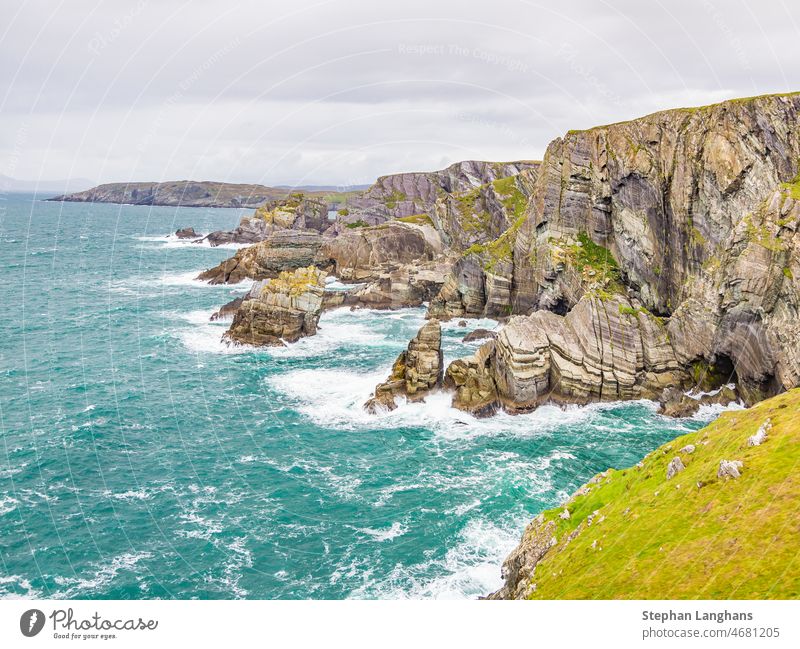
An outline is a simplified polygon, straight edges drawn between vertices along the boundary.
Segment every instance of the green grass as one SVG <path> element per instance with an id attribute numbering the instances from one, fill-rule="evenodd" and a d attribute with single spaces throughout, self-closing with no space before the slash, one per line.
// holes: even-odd
<path id="1" fill-rule="evenodd" d="M 800 388 L 762 402 L 748 410 L 727 412 L 709 426 L 676 439 L 648 455 L 639 466 L 608 473 L 585 494 L 574 497 L 567 506 L 571 517 L 561 520 L 562 507 L 544 512 L 545 522 L 553 521 L 557 543 L 536 566 L 530 598 L 542 599 L 656 599 L 767 599 L 800 597 L 800 525 L 797 512 L 800 501 Z M 716 478 L 721 459 L 743 461 L 742 476 L 737 479 Z M 765 443 L 750 448 L 746 440 L 769 418 L 773 424 Z M 668 462 L 679 455 L 686 467 L 669 481 L 665 479 Z M 688 444 L 696 445 L 693 453 L 679 452 Z M 597 511 L 591 525 L 586 524 L 587 516 Z M 577 536 L 567 543 L 567 537 L 580 527 Z"/>
<path id="2" fill-rule="evenodd" d="M 570 246 L 567 251 L 570 262 L 587 280 L 601 283 L 604 292 L 610 294 L 617 293 L 623 290 L 619 266 L 610 250 L 595 243 L 586 232 L 580 232 L 577 236 L 580 245 Z"/>
<path id="3" fill-rule="evenodd" d="M 401 222 L 414 224 L 419 225 L 429 225 L 434 226 L 433 222 L 429 215 L 424 213 L 420 214 L 416 214 L 403 217 L 396 219 L 397 221 Z"/>
<path id="4" fill-rule="evenodd" d="M 507 212 L 515 219 L 523 215 L 528 203 L 527 197 L 520 191 L 517 185 L 517 179 L 514 175 L 508 177 L 496 180 L 492 183 L 504 206 Z"/>
<path id="5" fill-rule="evenodd" d="M 388 209 L 392 209 L 396 208 L 398 202 L 407 200 L 406 194 L 397 190 L 393 190 L 391 194 L 385 199 L 385 204 Z"/>
<path id="6" fill-rule="evenodd" d="M 796 200 L 800 200 L 800 171 L 791 182 L 786 183 L 782 184 L 782 187 L 789 190 L 789 194 L 792 199 Z"/>
<path id="7" fill-rule="evenodd" d="M 689 114 L 701 111 L 707 111 L 724 104 L 743 104 L 762 99 L 774 97 L 791 97 L 800 93 L 796 91 L 790 92 L 766 94 L 762 95 L 747 97 L 729 99 L 714 104 L 692 107 L 686 107 L 667 109 L 659 111 L 637 118 L 630 120 L 626 120 L 592 127 L 585 129 L 572 129 L 567 132 L 568 136 L 600 129 L 605 129 L 611 127 L 638 121 L 648 118 L 667 113 L 685 113 Z"/>
<path id="8" fill-rule="evenodd" d="M 350 229 L 360 228 L 365 227 L 369 227 L 369 224 L 362 219 L 359 219 L 355 221 L 347 224 L 346 227 Z"/>
<path id="9" fill-rule="evenodd" d="M 489 272 L 495 272 L 497 265 L 501 262 L 510 262 L 513 257 L 513 250 L 516 239 L 517 232 L 525 220 L 525 215 L 521 214 L 513 224 L 496 239 L 484 244 L 480 243 L 475 243 L 465 250 L 463 254 L 465 256 L 472 254 L 482 255 L 482 267 Z"/>

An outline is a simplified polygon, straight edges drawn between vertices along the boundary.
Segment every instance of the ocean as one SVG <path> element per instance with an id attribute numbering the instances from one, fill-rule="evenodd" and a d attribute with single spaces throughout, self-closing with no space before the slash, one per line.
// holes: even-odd
<path id="1" fill-rule="evenodd" d="M 631 465 L 657 446 L 714 418 L 715 410 L 705 410 L 691 420 L 661 418 L 652 402 L 613 403 L 569 408 L 544 407 L 531 414 L 478 420 L 451 408 L 444 393 L 375 417 L 360 408 L 424 321 L 424 309 L 382 311 L 338 309 L 322 315 L 319 334 L 286 348 L 258 350 L 225 346 L 220 339 L 228 324 L 208 321 L 217 307 L 246 291 L 247 285 L 211 287 L 193 277 L 234 253 L 231 248 L 212 248 L 175 239 L 170 233 L 188 225 L 201 232 L 234 227 L 244 211 L 45 202 L 27 194 L 0 196 L 1 303 L 4 311 L 0 352 L 0 597 L 107 598 L 476 598 L 501 586 L 500 565 L 531 518 L 544 508 L 554 507 L 598 471 Z M 455 321 L 443 325 L 446 362 L 477 348 L 460 340 L 471 328 L 496 326 L 495 321 L 472 321 L 462 328 Z"/>

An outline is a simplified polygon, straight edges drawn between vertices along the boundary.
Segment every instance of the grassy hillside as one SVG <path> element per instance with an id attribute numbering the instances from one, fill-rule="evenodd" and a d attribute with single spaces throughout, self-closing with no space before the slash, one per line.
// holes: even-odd
<path id="1" fill-rule="evenodd" d="M 534 599 L 617 598 L 800 598 L 800 389 L 795 389 L 744 411 L 727 412 L 706 428 L 679 438 L 649 454 L 637 467 L 602 474 L 588 485 L 589 491 L 568 502 L 569 519 L 560 508 L 545 512 L 543 526 L 554 523 L 557 542 L 538 563 L 525 594 Z M 721 460 L 740 460 L 743 464 L 740 478 L 717 477 Z M 772 425 L 763 444 L 749 447 L 748 440 L 769 419 Z M 685 468 L 667 480 L 667 467 L 678 456 Z M 694 451 L 682 450 L 694 444 Z"/>

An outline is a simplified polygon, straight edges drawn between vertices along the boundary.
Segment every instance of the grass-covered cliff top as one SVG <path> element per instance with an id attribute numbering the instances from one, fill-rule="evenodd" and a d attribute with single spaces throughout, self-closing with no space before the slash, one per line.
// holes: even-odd
<path id="1" fill-rule="evenodd" d="M 569 518 L 561 518 L 564 507 L 544 512 L 545 521 L 554 521 L 556 543 L 536 566 L 529 597 L 538 599 L 613 598 L 674 598 L 725 599 L 800 598 L 800 389 L 795 389 L 745 410 L 727 412 L 708 427 L 676 439 L 647 456 L 640 465 L 621 471 L 610 471 L 568 504 Z M 739 478 L 717 477 L 721 460 L 743 462 Z M 771 424 L 765 441 L 755 447 L 747 442 L 768 419 Z M 685 467 L 668 480 L 667 467 L 677 456 Z"/>
<path id="2" fill-rule="evenodd" d="M 628 120 L 624 120 L 617 122 L 595 126 L 584 129 L 572 129 L 567 132 L 567 135 L 582 133 L 611 127 L 647 119 L 662 115 L 668 114 L 691 113 L 713 109 L 723 105 L 744 104 L 769 98 L 790 97 L 800 95 L 800 91 L 793 91 L 782 93 L 774 93 L 748 97 L 738 98 L 733 98 L 712 104 L 701 106 L 666 109 Z"/>

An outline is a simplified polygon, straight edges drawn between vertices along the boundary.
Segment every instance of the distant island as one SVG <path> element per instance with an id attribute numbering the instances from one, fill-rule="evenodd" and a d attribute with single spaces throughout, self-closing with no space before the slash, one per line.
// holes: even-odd
<path id="1" fill-rule="evenodd" d="M 230 208 L 256 208 L 268 201 L 283 199 L 296 190 L 306 190 L 307 194 L 329 203 L 330 209 L 335 209 L 342 203 L 349 192 L 326 187 L 270 187 L 258 184 L 239 184 L 210 181 L 196 181 L 182 180 L 161 182 L 127 182 L 102 184 L 87 190 L 54 197 L 46 200 L 64 202 L 91 202 L 139 205 Z M 356 190 L 362 187 L 347 188 L 347 190 Z"/>

